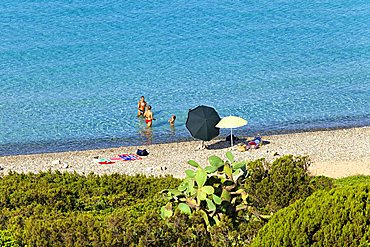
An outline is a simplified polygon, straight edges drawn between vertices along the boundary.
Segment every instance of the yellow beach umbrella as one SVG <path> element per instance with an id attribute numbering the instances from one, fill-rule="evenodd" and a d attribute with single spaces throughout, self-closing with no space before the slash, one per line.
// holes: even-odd
<path id="1" fill-rule="evenodd" d="M 247 124 L 247 121 L 242 118 L 234 116 L 229 116 L 221 119 L 216 126 L 218 128 L 230 128 L 231 130 L 231 147 L 233 144 L 232 133 L 232 129 L 235 128 L 237 128 L 243 126 Z"/>

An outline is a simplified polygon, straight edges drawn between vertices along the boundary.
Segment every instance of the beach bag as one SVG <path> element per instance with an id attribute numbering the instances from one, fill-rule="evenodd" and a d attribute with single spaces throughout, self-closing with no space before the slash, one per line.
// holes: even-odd
<path id="1" fill-rule="evenodd" d="M 142 149 L 138 149 L 136 153 L 137 155 L 142 156 L 147 156 L 149 154 L 147 150 L 146 149 L 140 150 Z"/>

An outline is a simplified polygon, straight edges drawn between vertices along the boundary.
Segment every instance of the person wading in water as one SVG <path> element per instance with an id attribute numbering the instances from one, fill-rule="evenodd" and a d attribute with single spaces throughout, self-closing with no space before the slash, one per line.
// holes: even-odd
<path id="1" fill-rule="evenodd" d="M 145 107 L 146 109 L 147 104 L 145 100 L 144 96 L 141 96 L 141 98 L 139 102 L 138 103 L 138 117 L 140 116 L 144 116 L 145 112 Z"/>
<path id="2" fill-rule="evenodd" d="M 147 108 L 147 110 L 144 115 L 145 117 L 145 121 L 148 127 L 152 127 L 152 121 L 156 119 L 153 118 L 153 112 L 151 111 L 152 107 L 149 105 Z"/>

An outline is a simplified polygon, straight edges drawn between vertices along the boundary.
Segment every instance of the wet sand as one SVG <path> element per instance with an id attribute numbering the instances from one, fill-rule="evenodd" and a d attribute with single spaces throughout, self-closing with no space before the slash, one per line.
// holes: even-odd
<path id="1" fill-rule="evenodd" d="M 63 172 L 76 172 L 80 174 L 87 174 L 91 173 L 102 174 L 122 173 L 131 175 L 139 173 L 156 176 L 170 174 L 176 177 L 183 177 L 186 169 L 191 168 L 186 162 L 191 159 L 196 161 L 203 166 L 207 166 L 207 158 L 212 155 L 217 155 L 223 158 L 228 150 L 232 151 L 236 160 L 254 160 L 260 158 L 265 158 L 270 161 L 287 154 L 300 155 L 308 155 L 311 160 L 310 172 L 314 175 L 323 175 L 336 178 L 359 174 L 370 175 L 370 127 L 357 128 L 275 135 L 261 137 L 265 143 L 258 149 L 253 149 L 243 152 L 236 151 L 236 145 L 232 149 L 229 143 L 219 140 L 206 141 L 207 149 L 200 148 L 201 141 L 181 142 L 144 146 L 131 146 L 116 148 L 82 151 L 25 155 L 8 156 L 0 157 L 0 174 L 4 175 L 12 171 L 25 173 L 52 170 L 59 170 Z M 119 154 L 128 153 L 135 153 L 138 148 L 146 148 L 150 154 L 141 160 L 131 161 L 119 161 L 113 164 L 101 165 L 94 161 L 94 157 L 107 158 L 115 157 Z M 239 142 L 245 142 L 252 139 L 252 137 L 243 137 Z"/>

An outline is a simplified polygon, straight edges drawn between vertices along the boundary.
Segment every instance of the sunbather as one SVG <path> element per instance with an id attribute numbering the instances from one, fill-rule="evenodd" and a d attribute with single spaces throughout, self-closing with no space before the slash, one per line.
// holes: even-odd
<path id="1" fill-rule="evenodd" d="M 256 136 L 253 140 L 248 142 L 248 149 L 251 148 L 257 149 L 262 143 L 262 138 L 260 136 Z"/>

